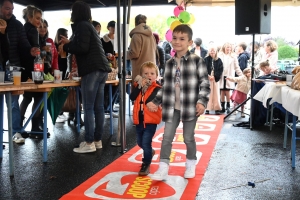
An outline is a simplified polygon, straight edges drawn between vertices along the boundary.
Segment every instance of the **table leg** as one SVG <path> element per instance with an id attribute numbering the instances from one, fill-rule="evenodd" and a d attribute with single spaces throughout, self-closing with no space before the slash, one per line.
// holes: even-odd
<path id="1" fill-rule="evenodd" d="M 292 143 L 291 148 L 292 164 L 292 168 L 295 168 L 295 159 L 296 143 L 296 117 L 297 116 L 293 115 L 293 119 L 292 132 Z"/>
<path id="2" fill-rule="evenodd" d="M 109 102 L 110 110 L 109 108 L 110 114 L 110 134 L 113 135 L 113 123 L 112 108 L 113 110 L 112 103 L 112 84 L 109 84 Z"/>
<path id="3" fill-rule="evenodd" d="M 43 162 L 47 162 L 47 102 L 48 92 L 44 92 L 43 95 L 44 102 L 43 113 L 44 117 L 43 130 Z"/>
<path id="4" fill-rule="evenodd" d="M 267 103 L 267 111 L 266 120 L 266 124 L 264 125 L 268 125 L 269 121 L 268 122 L 269 116 L 269 112 L 270 106 L 268 102 Z"/>
<path id="5" fill-rule="evenodd" d="M 3 137 L 4 133 L 3 132 L 3 121 L 4 117 L 3 119 L 4 105 L 4 95 L 2 94 L 0 94 L 0 135 L 1 133 L 0 138 L 0 145 L 2 144 L 3 146 Z M 3 158 L 3 147 L 0 147 L 0 158 Z"/>
<path id="6" fill-rule="evenodd" d="M 14 176 L 14 164 L 13 157 L 14 153 L 13 150 L 12 133 L 12 104 L 11 93 L 9 92 L 7 92 L 7 104 L 8 122 L 8 129 L 9 147 L 9 162 L 10 176 Z"/>
<path id="7" fill-rule="evenodd" d="M 272 104 L 271 107 L 271 111 L 269 123 L 270 123 L 270 131 L 272 131 L 273 121 L 273 114 L 274 104 Z"/>
<path id="8" fill-rule="evenodd" d="M 288 111 L 286 111 L 285 118 L 285 124 L 284 133 L 284 137 L 283 148 L 286 148 L 287 138 L 288 124 Z"/>
<path id="9" fill-rule="evenodd" d="M 78 87 L 74 87 L 76 88 L 76 117 L 75 117 L 77 120 L 76 119 L 77 123 L 77 132 L 80 133 L 80 120 L 81 122 L 80 118 L 81 120 L 80 113 L 81 112 L 80 109 L 79 92 L 79 88 Z"/>

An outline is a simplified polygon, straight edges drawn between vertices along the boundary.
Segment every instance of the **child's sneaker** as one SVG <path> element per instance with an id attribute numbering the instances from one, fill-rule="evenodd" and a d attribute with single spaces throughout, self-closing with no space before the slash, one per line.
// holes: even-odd
<path id="1" fill-rule="evenodd" d="M 141 176 L 145 176 L 149 174 L 150 170 L 150 164 L 148 164 L 142 163 L 141 169 L 140 170 L 138 174 Z"/>
<path id="2" fill-rule="evenodd" d="M 164 162 L 160 162 L 159 164 L 159 168 L 158 169 L 151 177 L 152 180 L 156 180 L 160 181 L 168 179 L 167 178 L 169 169 L 169 165 L 168 164 Z"/>
<path id="3" fill-rule="evenodd" d="M 96 149 L 102 149 L 102 141 L 100 140 L 98 141 L 94 141 L 94 142 Z"/>
<path id="4" fill-rule="evenodd" d="M 243 111 L 241 114 L 242 119 L 243 118 L 245 118 L 245 115 Z"/>
<path id="5" fill-rule="evenodd" d="M 73 151 L 77 153 L 86 153 L 95 152 L 96 150 L 96 148 L 94 142 L 89 145 L 85 142 L 81 142 L 78 148 L 74 148 Z"/>
<path id="6" fill-rule="evenodd" d="M 196 161 L 197 160 L 188 160 L 187 158 L 186 165 L 186 169 L 184 174 L 184 178 L 193 178 L 195 177 Z"/>

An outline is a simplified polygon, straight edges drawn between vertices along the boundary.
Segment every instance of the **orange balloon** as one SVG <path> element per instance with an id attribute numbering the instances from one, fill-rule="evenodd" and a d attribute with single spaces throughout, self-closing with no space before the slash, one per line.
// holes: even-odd
<path id="1" fill-rule="evenodd" d="M 170 30 L 172 30 L 173 31 L 175 27 L 176 27 L 182 23 L 178 20 L 176 20 L 172 22 L 170 26 Z"/>

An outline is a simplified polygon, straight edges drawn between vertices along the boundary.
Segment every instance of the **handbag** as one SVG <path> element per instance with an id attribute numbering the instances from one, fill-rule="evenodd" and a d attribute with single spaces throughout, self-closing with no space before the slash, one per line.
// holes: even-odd
<path id="1" fill-rule="evenodd" d="M 67 98 L 63 106 L 62 111 L 65 112 L 76 112 L 76 93 L 75 88 L 71 87 L 67 90 L 69 90 L 69 93 Z"/>

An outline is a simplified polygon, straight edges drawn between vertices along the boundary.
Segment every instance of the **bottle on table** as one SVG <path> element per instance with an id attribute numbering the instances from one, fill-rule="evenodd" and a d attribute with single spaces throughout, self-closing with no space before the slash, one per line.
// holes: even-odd
<path id="1" fill-rule="evenodd" d="M 44 62 L 40 55 L 40 51 L 38 51 L 35 59 L 34 60 L 34 77 L 32 77 L 35 83 L 38 84 L 42 84 L 44 79 L 44 75 L 43 77 L 44 71 Z"/>

